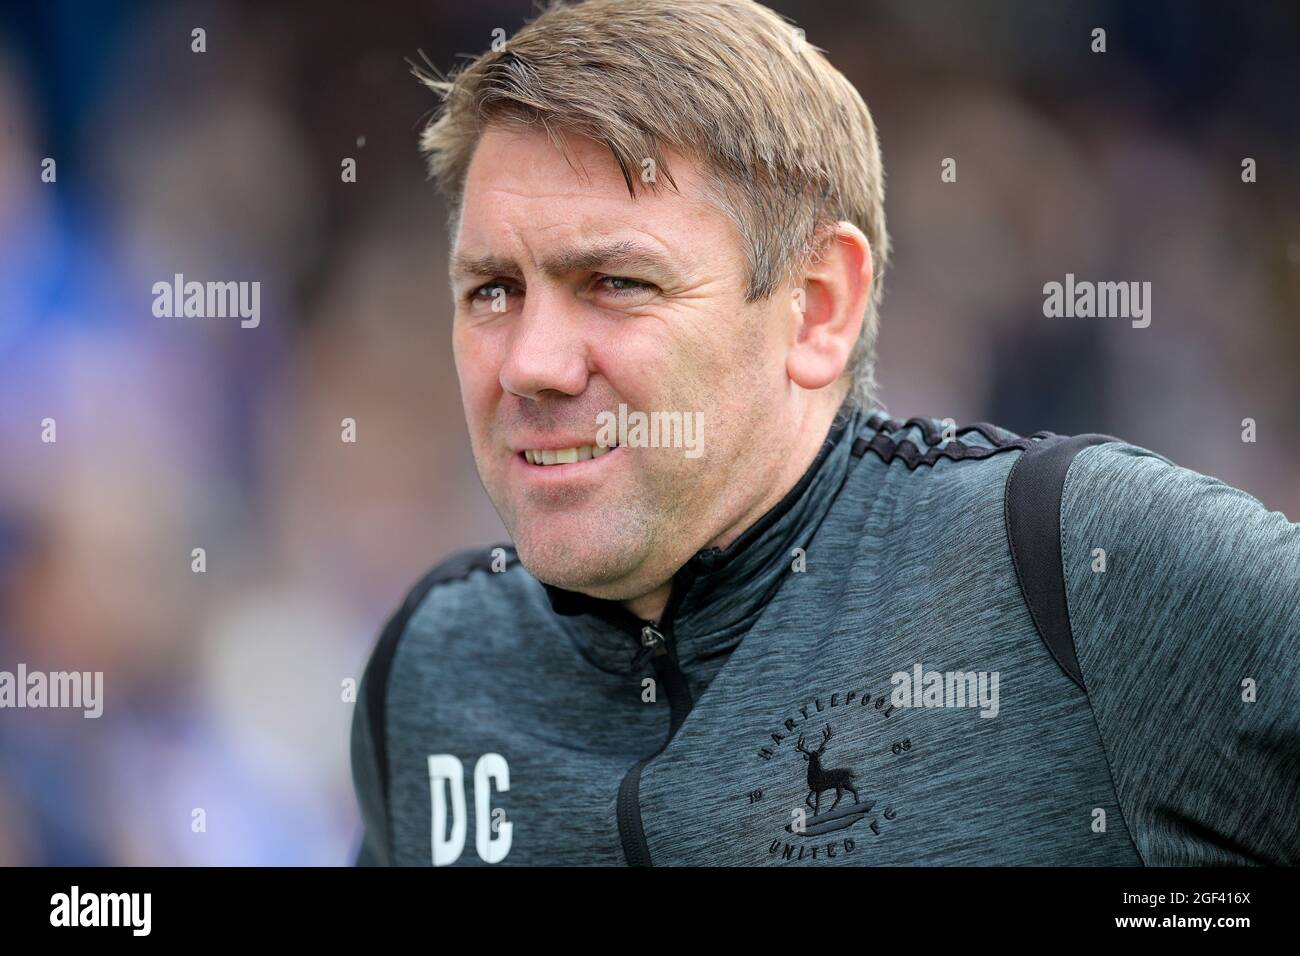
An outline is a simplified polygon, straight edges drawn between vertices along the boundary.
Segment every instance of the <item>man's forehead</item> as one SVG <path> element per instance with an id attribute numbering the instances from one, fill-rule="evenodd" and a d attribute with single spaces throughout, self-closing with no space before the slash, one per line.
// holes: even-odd
<path id="1" fill-rule="evenodd" d="M 529 255 L 528 262 L 553 279 L 588 271 L 633 268 L 655 274 L 665 280 L 679 278 L 682 271 L 680 256 L 661 244 L 640 239 L 627 239 L 590 237 L 569 244 L 553 245 L 537 255 Z M 524 268 L 511 252 L 478 251 L 474 247 L 454 252 L 451 262 L 451 276 L 522 276 Z"/>
<path id="2" fill-rule="evenodd" d="M 548 132 L 540 126 L 526 126 L 511 122 L 493 121 L 483 128 L 470 159 L 465 182 L 466 191 L 527 187 L 530 192 L 544 193 L 574 190 L 588 196 L 633 201 L 626 178 L 609 146 L 580 132 L 558 129 Z M 702 169 L 698 160 L 677 150 L 670 144 L 659 144 L 663 162 L 670 167 L 671 181 L 659 168 L 651 156 L 632 162 L 628 172 L 639 197 L 673 196 L 683 201 L 701 197 Z M 663 188 L 650 189 L 652 183 Z"/>
<path id="3" fill-rule="evenodd" d="M 688 271 L 685 261 L 703 255 L 696 247 L 701 237 L 716 234 L 707 221 L 713 217 L 726 229 L 725 217 L 713 204 L 680 193 L 668 185 L 656 192 L 640 187 L 634 200 L 608 148 L 593 141 L 575 138 L 574 170 L 542 131 L 489 130 L 483 136 L 466 180 L 450 265 L 451 276 L 520 276 L 525 268 L 536 268 L 553 277 L 616 266 L 648 269 L 670 279 Z M 679 188 L 691 189 L 699 179 L 686 159 L 676 156 L 672 174 Z M 530 163 L 538 149 L 545 152 L 542 163 Z"/>
<path id="4" fill-rule="evenodd" d="M 519 130 L 490 125 L 479 139 L 464 182 L 459 211 L 457 235 L 468 225 L 472 240 L 507 216 L 517 219 L 516 226 L 534 232 L 543 229 L 584 234 L 622 224 L 657 235 L 669 235 L 679 223 L 690 229 L 695 220 L 720 215 L 695 161 L 668 150 L 673 182 L 656 175 L 652 184 L 641 180 L 654 174 L 653 169 L 632 170 L 635 197 L 608 147 L 585 136 L 561 133 L 568 156 L 540 129 Z"/>

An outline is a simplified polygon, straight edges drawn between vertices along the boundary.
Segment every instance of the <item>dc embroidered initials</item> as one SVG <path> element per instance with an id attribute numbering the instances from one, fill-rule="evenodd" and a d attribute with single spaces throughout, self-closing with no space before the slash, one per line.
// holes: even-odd
<path id="1" fill-rule="evenodd" d="M 432 857 L 434 866 L 449 866 L 459 858 L 464 848 L 467 826 L 463 764 L 456 756 L 448 754 L 428 755 L 432 810 Z M 476 763 L 474 775 L 476 851 L 485 863 L 496 863 L 505 858 L 511 847 L 512 823 L 502 820 L 497 823 L 494 838 L 492 812 L 490 805 L 490 787 L 502 793 L 509 790 L 509 769 L 506 760 L 497 752 L 481 755 Z M 450 791 L 451 827 L 448 833 L 448 810 L 446 794 Z"/>

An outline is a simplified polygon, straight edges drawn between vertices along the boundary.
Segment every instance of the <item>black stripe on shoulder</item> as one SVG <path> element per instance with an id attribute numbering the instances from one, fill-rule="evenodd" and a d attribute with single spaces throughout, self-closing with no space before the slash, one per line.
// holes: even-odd
<path id="1" fill-rule="evenodd" d="M 1060 667 L 1081 689 L 1086 690 L 1076 652 L 1069 618 L 1061 546 L 1061 502 L 1064 482 L 1071 464 L 1079 452 L 1088 447 L 1119 440 L 1108 435 L 1084 434 L 1076 436 L 1052 435 L 1031 445 L 1015 463 L 1007 476 L 1004 498 L 1004 513 L 1013 564 L 1021 590 L 1039 635 Z"/>
<path id="2" fill-rule="evenodd" d="M 431 590 L 437 585 L 465 578 L 475 569 L 493 571 L 493 564 L 504 560 L 506 568 L 519 561 L 514 546 L 499 545 L 488 549 L 470 549 L 456 553 L 433 568 L 408 592 L 402 604 L 385 624 L 364 672 L 367 714 L 385 808 L 389 798 L 389 774 L 385 712 L 390 672 L 397 648 L 412 616 Z"/>
<path id="3" fill-rule="evenodd" d="M 874 453 L 887 465 L 900 458 L 911 471 L 922 465 L 933 466 L 941 457 L 955 461 L 966 460 L 980 460 L 1008 450 L 1025 450 L 1035 441 L 1051 434 L 1044 431 L 1028 437 L 1016 437 L 988 423 L 977 423 L 956 428 L 953 439 L 941 445 L 944 436 L 928 419 L 914 418 L 901 422 L 874 414 L 866 423 L 877 432 L 870 438 L 856 437 L 851 450 L 853 457 L 861 458 L 869 451 Z M 919 447 L 910 440 L 896 441 L 890 433 L 912 428 L 917 427 L 923 435 L 924 448 Z M 989 446 L 961 442 L 960 437 L 975 431 L 989 442 Z"/>

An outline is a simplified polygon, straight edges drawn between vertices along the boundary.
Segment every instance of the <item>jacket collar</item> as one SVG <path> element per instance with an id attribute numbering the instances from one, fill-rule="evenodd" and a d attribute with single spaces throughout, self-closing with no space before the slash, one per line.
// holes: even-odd
<path id="1" fill-rule="evenodd" d="M 726 548 L 706 548 L 696 553 L 674 574 L 672 592 L 659 629 L 670 628 L 678 659 L 684 666 L 699 656 L 713 656 L 733 649 L 793 570 L 796 548 L 805 548 L 831 507 L 852 465 L 851 445 L 866 413 L 846 406 L 836 418 L 813 463 L 784 497 Z M 553 612 L 571 620 L 573 636 L 581 651 L 594 664 L 608 670 L 628 670 L 639 647 L 640 620 L 618 603 L 543 584 Z"/>

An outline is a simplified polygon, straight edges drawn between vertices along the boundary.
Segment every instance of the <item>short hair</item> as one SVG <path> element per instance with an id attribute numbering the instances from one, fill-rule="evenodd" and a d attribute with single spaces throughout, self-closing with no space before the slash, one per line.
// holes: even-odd
<path id="1" fill-rule="evenodd" d="M 431 176 L 448 202 L 453 236 L 460 217 L 465 179 L 477 141 L 489 122 L 542 127 L 563 152 L 559 131 L 582 134 L 608 146 L 632 194 L 645 169 L 655 171 L 646 186 L 657 191 L 659 176 L 676 186 L 662 153 L 664 144 L 701 164 L 710 200 L 738 227 L 749 271 L 746 301 L 758 301 L 801 272 L 828 236 L 827 228 L 844 219 L 859 227 L 870 242 L 874 274 L 862 330 L 849 359 L 850 402 L 867 408 L 874 400 L 874 349 L 882 284 L 890 250 L 884 211 L 883 168 L 876 129 L 867 106 L 850 82 L 782 16 L 751 0 L 589 0 L 574 4 L 557 0 L 508 40 L 444 77 L 416 66 L 415 73 L 442 101 L 420 138 Z"/>

